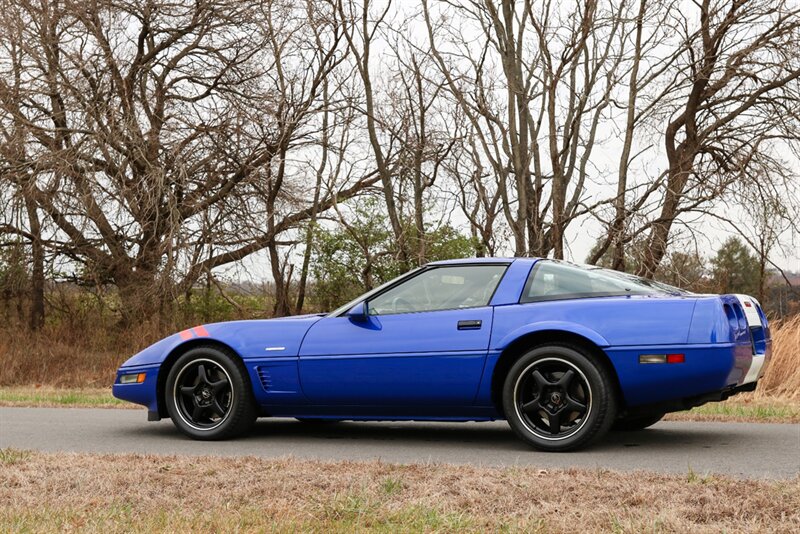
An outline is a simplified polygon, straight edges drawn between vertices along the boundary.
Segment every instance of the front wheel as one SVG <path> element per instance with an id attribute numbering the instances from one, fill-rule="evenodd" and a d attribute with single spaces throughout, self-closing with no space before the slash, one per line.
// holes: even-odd
<path id="1" fill-rule="evenodd" d="M 615 418 L 616 406 L 612 379 L 605 367 L 580 348 L 567 345 L 551 344 L 534 348 L 522 356 L 511 368 L 505 379 L 503 390 L 503 407 L 507 421 L 518 436 L 536 448 L 546 451 L 568 451 L 584 447 L 607 432 Z"/>
<path id="2" fill-rule="evenodd" d="M 246 369 L 235 356 L 215 346 L 200 346 L 191 349 L 181 356 L 172 367 L 166 380 L 165 395 L 166 406 L 172 421 L 179 430 L 191 438 L 201 440 L 219 440 L 236 436 L 248 430 L 257 417 L 257 410 Z"/>

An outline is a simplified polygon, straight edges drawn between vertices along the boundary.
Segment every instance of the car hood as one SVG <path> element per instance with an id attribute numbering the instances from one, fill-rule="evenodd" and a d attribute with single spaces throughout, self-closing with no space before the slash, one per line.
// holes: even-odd
<path id="1" fill-rule="evenodd" d="M 310 327 L 324 316 L 324 313 L 271 319 L 230 321 L 196 326 L 171 335 L 148 347 L 127 360 L 122 367 L 133 367 L 145 365 L 160 364 L 175 349 L 185 344 L 196 344 L 208 341 L 223 343 L 233 349 L 244 359 L 271 357 L 290 357 L 297 356 L 301 341 Z"/>

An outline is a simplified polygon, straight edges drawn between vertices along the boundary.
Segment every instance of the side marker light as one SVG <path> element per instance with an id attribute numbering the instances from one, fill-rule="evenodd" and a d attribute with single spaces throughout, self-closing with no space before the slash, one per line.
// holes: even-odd
<path id="1" fill-rule="evenodd" d="M 137 373 L 133 374 L 127 374 L 120 376 L 119 383 L 124 384 L 143 383 L 146 377 L 146 373 Z"/>
<path id="2" fill-rule="evenodd" d="M 660 364 L 667 363 L 671 364 L 676 363 L 685 363 L 685 354 L 643 354 L 639 355 L 639 364 Z"/>

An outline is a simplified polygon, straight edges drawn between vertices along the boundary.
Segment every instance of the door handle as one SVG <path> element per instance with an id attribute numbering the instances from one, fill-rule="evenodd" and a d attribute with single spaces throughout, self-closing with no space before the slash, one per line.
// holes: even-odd
<path id="1" fill-rule="evenodd" d="M 482 320 L 459 320 L 456 327 L 460 330 L 476 330 L 481 328 L 482 324 Z"/>

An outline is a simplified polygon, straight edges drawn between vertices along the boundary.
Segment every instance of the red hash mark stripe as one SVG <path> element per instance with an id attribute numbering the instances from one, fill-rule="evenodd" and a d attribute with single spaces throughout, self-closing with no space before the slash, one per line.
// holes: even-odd
<path id="1" fill-rule="evenodd" d="M 183 340 L 187 340 L 193 337 L 192 333 L 189 329 L 182 331 L 179 334 L 180 336 Z"/>
<path id="2" fill-rule="evenodd" d="M 193 327 L 191 330 L 199 337 L 208 337 L 209 335 L 208 331 L 201 325 L 199 326 Z"/>

